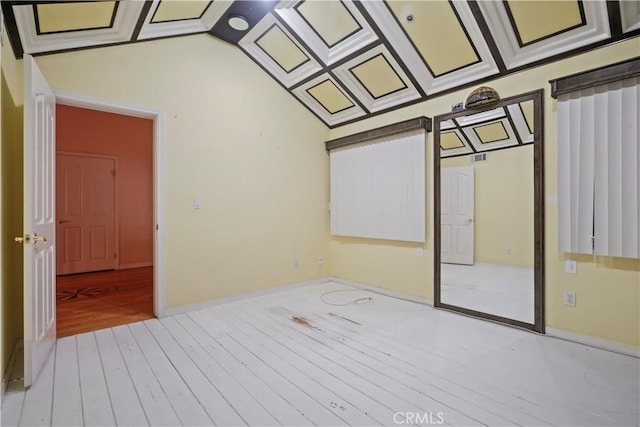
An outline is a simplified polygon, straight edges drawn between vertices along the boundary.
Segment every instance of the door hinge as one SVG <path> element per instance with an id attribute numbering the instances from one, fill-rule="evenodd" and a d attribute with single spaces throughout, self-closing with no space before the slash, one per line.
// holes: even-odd
<path id="1" fill-rule="evenodd" d="M 118 258 L 117 257 L 117 253 L 114 253 L 114 259 Z"/>
<path id="2" fill-rule="evenodd" d="M 113 169 L 112 168 L 111 173 L 113 176 L 116 176 L 116 171 L 117 170 Z"/>
<path id="3" fill-rule="evenodd" d="M 595 236 L 591 236 L 592 247 L 592 251 L 595 251 L 595 238 L 596 240 Z"/>

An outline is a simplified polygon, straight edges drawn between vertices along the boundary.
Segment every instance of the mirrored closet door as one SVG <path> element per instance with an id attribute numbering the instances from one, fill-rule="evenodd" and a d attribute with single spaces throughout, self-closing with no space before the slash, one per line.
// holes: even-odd
<path id="1" fill-rule="evenodd" d="M 544 333 L 543 308 L 544 281 L 543 260 L 543 191 L 542 90 L 504 99 L 485 107 L 464 110 L 439 116 L 434 119 L 435 266 L 434 301 L 435 306 Z"/>

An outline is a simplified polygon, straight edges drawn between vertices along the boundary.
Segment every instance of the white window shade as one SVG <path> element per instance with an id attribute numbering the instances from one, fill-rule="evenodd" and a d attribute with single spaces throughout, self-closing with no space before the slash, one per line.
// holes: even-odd
<path id="1" fill-rule="evenodd" d="M 640 189 L 640 135 L 638 129 L 640 118 L 640 78 L 636 77 L 560 96 L 558 106 L 558 178 L 559 250 L 563 252 L 585 253 L 619 257 L 640 258 L 640 199 L 638 193 Z"/>
<path id="2" fill-rule="evenodd" d="M 426 207 L 425 184 L 425 130 L 418 130 L 337 149 L 330 150 L 331 233 L 335 235 L 419 242 L 425 242 Z"/>

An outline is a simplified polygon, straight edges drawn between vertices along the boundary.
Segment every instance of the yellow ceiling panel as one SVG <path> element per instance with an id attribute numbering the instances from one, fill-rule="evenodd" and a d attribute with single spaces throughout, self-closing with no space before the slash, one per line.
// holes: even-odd
<path id="1" fill-rule="evenodd" d="M 483 144 L 488 143 L 504 140 L 509 138 L 506 130 L 501 122 L 495 122 L 490 124 L 474 127 L 474 130 Z"/>
<path id="2" fill-rule="evenodd" d="M 383 55 L 380 54 L 351 69 L 351 71 L 374 98 L 377 98 L 407 87 L 391 66 Z"/>
<path id="3" fill-rule="evenodd" d="M 116 1 L 107 1 L 105 2 L 78 2 L 37 4 L 36 8 L 38 19 L 38 24 L 40 33 L 46 33 L 70 31 L 104 28 L 110 28 L 116 5 Z"/>
<path id="4" fill-rule="evenodd" d="M 280 27 L 275 25 L 259 38 L 256 42 L 276 63 L 288 73 L 300 65 L 306 62 L 308 58 L 302 50 L 284 33 Z"/>
<path id="5" fill-rule="evenodd" d="M 528 100 L 530 101 L 521 102 L 520 105 L 521 108 L 526 121 L 530 131 L 533 132 L 534 126 L 534 115 L 533 100 Z"/>
<path id="6" fill-rule="evenodd" d="M 336 113 L 354 105 L 335 84 L 330 80 L 325 80 L 325 81 L 311 88 L 307 89 L 307 92 L 314 98 L 328 111 L 332 114 Z"/>
<path id="7" fill-rule="evenodd" d="M 476 63 L 479 59 L 470 41 L 448 1 L 412 1 L 390 0 L 388 3 L 392 11 L 428 65 L 432 72 L 436 76 Z M 409 22 L 406 18 L 409 14 L 413 15 L 413 20 Z"/>
<path id="8" fill-rule="evenodd" d="M 212 2 L 209 0 L 162 0 L 159 4 L 155 12 L 151 21 L 153 23 L 172 21 L 179 20 L 194 19 L 198 18 L 203 14 L 207 7 Z"/>
<path id="9" fill-rule="evenodd" d="M 507 0 L 508 9 L 509 9 L 521 41 L 523 45 L 542 39 L 562 31 L 573 28 L 582 24 L 582 18 L 579 3 L 574 0 L 560 0 L 550 1 L 530 0 L 526 1 L 520 0 Z"/>
<path id="10" fill-rule="evenodd" d="M 453 131 L 449 132 L 445 132 L 441 133 L 440 140 L 440 145 L 443 150 L 453 149 L 460 148 L 465 146 L 463 142 L 457 133 Z"/>
<path id="11" fill-rule="evenodd" d="M 361 28 L 357 22 L 341 1 L 318 1 L 308 0 L 299 4 L 296 8 L 299 13 L 324 41 L 330 48 L 357 31 Z"/>

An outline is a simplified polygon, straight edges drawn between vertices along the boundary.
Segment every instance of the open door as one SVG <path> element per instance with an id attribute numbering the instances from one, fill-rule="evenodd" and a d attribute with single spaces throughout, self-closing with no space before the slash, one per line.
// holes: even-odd
<path id="1" fill-rule="evenodd" d="M 24 55 L 24 221 L 23 236 L 15 239 L 24 242 L 24 385 L 28 388 L 35 380 L 55 346 L 56 334 L 56 321 L 55 304 L 56 300 L 55 241 L 55 97 L 31 55 Z"/>
<path id="2" fill-rule="evenodd" d="M 446 263 L 474 265 L 474 171 L 473 166 L 461 166 L 459 167 L 441 167 L 441 262 Z"/>

